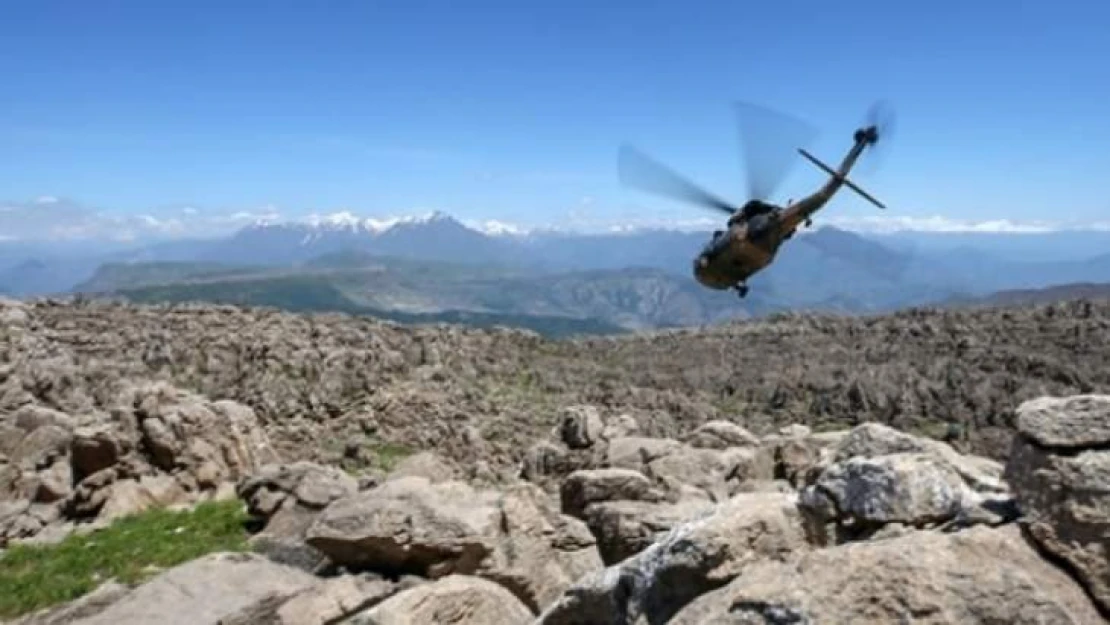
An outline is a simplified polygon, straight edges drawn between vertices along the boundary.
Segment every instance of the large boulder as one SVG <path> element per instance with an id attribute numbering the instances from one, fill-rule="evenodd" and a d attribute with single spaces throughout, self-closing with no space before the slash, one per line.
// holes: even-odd
<path id="1" fill-rule="evenodd" d="M 962 481 L 955 471 L 926 454 L 914 453 L 897 453 L 873 458 L 859 457 L 836 463 L 825 470 L 814 484 L 803 492 L 807 506 L 815 511 L 828 510 L 832 517 L 838 521 L 869 526 L 896 523 L 920 526 L 949 520 L 956 517 L 964 503 Z"/>
<path id="2" fill-rule="evenodd" d="M 733 422 L 724 420 L 714 420 L 701 425 L 681 440 L 692 448 L 722 450 L 734 447 L 758 447 L 761 443 L 760 439 L 741 426 Z"/>
<path id="3" fill-rule="evenodd" d="M 615 500 L 595 503 L 586 508 L 585 519 L 590 530 L 595 537 L 602 560 L 606 565 L 616 564 L 642 551 L 663 538 L 671 529 L 712 509 L 715 505 L 707 501 L 689 500 L 674 503 L 642 501 Z"/>
<path id="4" fill-rule="evenodd" d="M 1017 431 L 1004 475 L 1015 492 L 1022 515 L 1021 522 L 1042 548 L 1065 563 L 1105 610 L 1110 615 L 1110 395 L 1083 395 L 1063 398 L 1044 397 L 1024 402 L 1017 410 Z"/>
<path id="5" fill-rule="evenodd" d="M 383 571 L 407 573 L 433 578 L 453 573 L 472 574 L 494 548 L 493 539 L 500 520 L 496 493 L 476 490 L 461 482 L 433 483 L 423 477 L 407 477 L 388 481 L 372 489 L 338 499 L 321 512 L 306 531 L 307 543 L 329 556 L 337 565 Z"/>
<path id="6" fill-rule="evenodd" d="M 324 554 L 305 543 L 306 532 L 319 513 L 334 501 L 358 493 L 358 481 L 339 468 L 302 461 L 290 464 L 267 464 L 237 485 L 236 493 L 244 502 L 256 526 L 256 533 L 250 538 L 253 549 L 279 562 L 314 572 L 327 566 L 329 562 Z"/>
<path id="7" fill-rule="evenodd" d="M 407 477 L 388 481 L 376 487 L 336 501 L 322 511 L 306 532 L 306 542 L 328 556 L 335 563 L 346 567 L 390 573 L 408 573 L 436 579 L 452 574 L 482 577 L 499 582 L 516 594 L 520 601 L 536 612 L 575 580 L 602 566 L 593 537 L 583 521 L 563 514 L 539 487 L 525 483 L 508 488 L 505 492 L 478 490 L 462 482 L 450 481 L 434 483 L 423 477 Z"/>
<path id="8" fill-rule="evenodd" d="M 412 587 L 368 576 L 343 575 L 324 579 L 292 595 L 285 593 L 272 593 L 221 620 L 220 625 L 330 625 L 341 621 L 346 617 L 368 609 L 387 599 L 395 593 Z"/>
<path id="9" fill-rule="evenodd" d="M 315 585 L 318 579 L 302 571 L 271 562 L 255 554 L 215 553 L 191 561 L 163 572 L 132 590 L 126 591 L 113 586 L 99 594 L 109 598 L 90 603 L 89 597 L 79 603 L 81 616 L 75 620 L 38 619 L 39 623 L 82 625 L 147 625 L 151 623 L 162 625 L 222 625 L 223 621 L 251 605 L 274 596 L 292 596 Z M 74 613 L 70 610 L 57 612 L 55 616 Z M 28 624 L 37 622 L 29 618 L 23 622 Z"/>
<path id="10" fill-rule="evenodd" d="M 872 458 L 900 453 L 918 453 L 927 454 L 958 473 L 967 485 L 976 492 L 994 495 L 1004 495 L 1009 492 L 1002 478 L 1004 468 L 1002 464 L 994 460 L 977 456 L 961 454 L 948 444 L 937 440 L 912 435 L 879 423 L 869 422 L 858 425 L 846 433 L 834 447 L 831 462 L 841 462 L 854 458 Z"/>
<path id="11" fill-rule="evenodd" d="M 593 406 L 570 406 L 563 410 L 559 425 L 559 435 L 564 445 L 571 449 L 585 449 L 600 441 L 605 425 L 597 408 Z"/>
<path id="12" fill-rule="evenodd" d="M 777 493 L 748 493 L 740 495 L 676 526 L 651 546 L 620 563 L 584 577 L 569 588 L 543 612 L 536 625 L 561 625 L 661 623 L 697 596 L 726 584 L 747 567 L 764 560 L 779 561 L 808 548 L 807 538 L 794 496 Z"/>
<path id="13" fill-rule="evenodd" d="M 711 422 L 690 439 L 698 447 L 671 439 L 634 436 L 617 438 L 609 442 L 606 462 L 610 468 L 636 471 L 644 475 L 673 501 L 682 498 L 694 497 L 715 502 L 723 501 L 742 489 L 746 483 L 774 479 L 773 457 L 767 450 L 751 445 L 751 441 L 742 434 L 718 422 Z M 725 441 L 736 441 L 738 445 L 731 445 Z"/>
<path id="14" fill-rule="evenodd" d="M 1002 467 L 987 459 L 961 455 L 947 444 L 906 434 L 877 423 L 865 423 L 841 435 L 821 462 L 812 466 L 801 494 L 801 505 L 816 527 L 823 527 L 824 541 L 855 540 L 892 525 L 922 528 L 939 525 L 960 526 L 979 524 L 996 525 L 1014 520 L 1017 514 L 1012 495 L 1001 477 Z"/>
<path id="15" fill-rule="evenodd" d="M 534 615 L 519 600 L 503 587 L 482 578 L 460 575 L 450 575 L 433 583 L 423 584 L 399 593 L 365 611 L 359 613 L 344 621 L 350 625 L 526 625 L 534 621 Z"/>
<path id="16" fill-rule="evenodd" d="M 976 527 L 956 533 L 917 531 L 880 541 L 860 542 L 805 552 L 778 561 L 765 559 L 747 564 L 727 586 L 697 597 L 671 619 L 651 618 L 644 622 L 672 625 L 706 625 L 722 623 L 768 624 L 865 623 L 879 625 L 974 623 L 1089 625 L 1105 622 L 1078 584 L 1040 556 L 1023 538 L 1015 525 L 1003 528 Z M 592 622 L 599 624 L 629 622 L 603 618 Z"/>
<path id="17" fill-rule="evenodd" d="M 606 468 L 600 469 L 575 471 L 564 480 L 560 488 L 561 508 L 563 513 L 579 518 L 583 518 L 588 507 L 599 502 L 616 501 L 634 501 L 657 502 L 666 500 L 665 494 L 654 486 L 648 478 L 638 471 L 624 468 Z"/>

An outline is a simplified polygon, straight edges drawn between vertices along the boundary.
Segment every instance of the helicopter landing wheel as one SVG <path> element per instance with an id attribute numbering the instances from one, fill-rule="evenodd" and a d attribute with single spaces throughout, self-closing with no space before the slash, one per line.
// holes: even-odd
<path id="1" fill-rule="evenodd" d="M 812 220 L 808 218 L 804 221 L 804 225 L 808 228 L 812 226 Z"/>
<path id="2" fill-rule="evenodd" d="M 738 294 L 739 298 L 743 299 L 748 293 L 749 287 L 745 284 L 736 284 L 735 288 Z"/>

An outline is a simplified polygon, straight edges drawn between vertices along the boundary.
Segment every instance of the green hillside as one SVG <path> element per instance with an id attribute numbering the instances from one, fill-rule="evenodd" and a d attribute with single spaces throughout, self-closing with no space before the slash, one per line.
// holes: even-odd
<path id="1" fill-rule="evenodd" d="M 472 325 L 504 324 L 534 328 L 546 334 L 576 332 L 596 333 L 709 324 L 728 319 L 751 317 L 778 309 L 765 292 L 755 292 L 742 302 L 732 293 L 706 290 L 690 279 L 658 269 L 636 268 L 535 273 L 519 267 L 426 261 L 377 256 L 356 251 L 324 255 L 298 265 L 258 268 L 206 263 L 139 263 L 106 265 L 74 291 L 84 293 L 119 294 L 137 303 L 199 301 L 269 306 L 295 312 L 327 310 L 379 316 L 405 322 L 455 320 Z"/>
<path id="2" fill-rule="evenodd" d="M 197 302 L 270 307 L 292 312 L 336 312 L 374 317 L 407 324 L 456 323 L 479 327 L 507 326 L 529 329 L 547 337 L 561 337 L 584 334 L 597 335 L 621 333 L 625 329 L 602 320 L 576 318 L 564 316 L 513 314 L 448 310 L 426 313 L 414 313 L 368 307 L 353 301 L 331 282 L 311 274 L 303 274 L 222 281 L 186 282 L 116 290 L 111 294 L 136 303 L 182 303 Z"/>
<path id="3" fill-rule="evenodd" d="M 125 288 L 166 284 L 189 280 L 221 279 L 236 275 L 257 274 L 264 270 L 254 267 L 211 262 L 133 262 L 129 263 L 106 263 L 101 265 L 92 277 L 74 287 L 73 292 L 96 293 L 109 292 Z"/>

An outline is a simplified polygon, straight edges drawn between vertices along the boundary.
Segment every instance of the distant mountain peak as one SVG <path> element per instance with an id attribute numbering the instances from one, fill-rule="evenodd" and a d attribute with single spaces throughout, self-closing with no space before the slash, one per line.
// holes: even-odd
<path id="1" fill-rule="evenodd" d="M 427 225 L 458 222 L 448 214 L 437 210 L 425 214 L 405 216 L 377 217 L 358 216 L 347 209 L 327 214 L 314 213 L 299 219 L 281 221 L 269 220 L 254 223 L 254 228 L 293 228 L 322 231 L 347 231 L 353 233 L 380 234 L 399 226 Z"/>

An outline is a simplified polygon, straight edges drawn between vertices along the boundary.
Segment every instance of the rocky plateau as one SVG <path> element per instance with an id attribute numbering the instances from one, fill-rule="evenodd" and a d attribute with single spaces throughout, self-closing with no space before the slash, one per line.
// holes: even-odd
<path id="1" fill-rule="evenodd" d="M 163 571 L 132 587 L 110 580 L 80 599 L 17 619 L 23 625 L 164 623 L 637 625 L 867 623 L 1106 623 L 1110 614 L 1110 403 L 1105 362 L 1109 305 L 1082 301 L 1024 309 L 921 311 L 868 319 L 787 316 L 763 322 L 623 338 L 547 341 L 527 332 L 405 327 L 336 315 L 311 316 L 223 307 L 141 307 L 118 304 L 44 301 L 0 304 L 0 546 L 53 542 L 72 532 L 91 532 L 127 514 L 155 506 L 189 506 L 204 500 L 239 500 L 252 517 L 249 553 L 217 552 Z"/>

